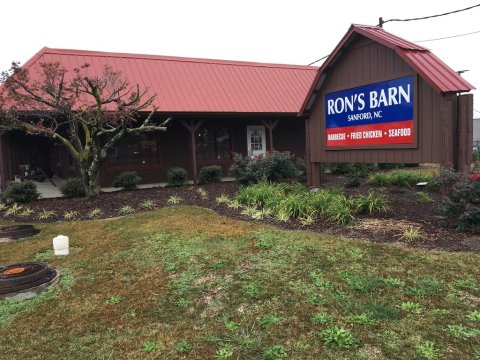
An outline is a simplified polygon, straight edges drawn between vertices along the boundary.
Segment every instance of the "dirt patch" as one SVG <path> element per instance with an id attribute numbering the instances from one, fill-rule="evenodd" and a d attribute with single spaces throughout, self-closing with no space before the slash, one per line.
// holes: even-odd
<path id="1" fill-rule="evenodd" d="M 131 206 L 136 212 L 145 211 L 145 200 L 153 201 L 155 209 L 172 206 L 172 196 L 181 198 L 179 205 L 192 205 L 210 209 L 220 214 L 232 218 L 294 230 L 301 229 L 358 239 L 384 243 L 396 243 L 401 242 L 408 246 L 412 246 L 453 251 L 470 251 L 479 252 L 478 248 L 473 247 L 466 241 L 471 235 L 446 227 L 448 221 L 438 212 L 442 199 L 439 193 L 429 192 L 433 202 L 421 202 L 414 195 L 417 189 L 391 188 L 373 189 L 378 192 L 382 192 L 387 196 L 392 210 L 385 214 L 370 216 L 359 216 L 354 223 L 346 227 L 320 219 L 310 226 L 303 226 L 298 221 L 279 222 L 269 218 L 262 220 L 254 220 L 241 214 L 241 209 L 232 209 L 223 204 L 217 204 L 215 199 L 221 195 L 235 196 L 238 189 L 234 183 L 220 183 L 201 186 L 187 186 L 179 188 L 154 188 L 131 191 L 121 191 L 113 193 L 103 193 L 93 199 L 80 198 L 72 199 L 43 199 L 27 205 L 34 212 L 27 216 L 7 216 L 6 219 L 22 222 L 45 222 L 64 221 L 65 213 L 76 211 L 76 221 L 89 219 L 88 214 L 95 209 L 101 209 L 101 215 L 97 218 L 115 218 L 121 215 L 119 210 L 126 205 Z M 225 218 L 213 220 L 213 216 L 211 221 L 224 222 L 212 226 L 208 223 L 196 224 L 195 231 L 209 232 L 213 229 L 221 229 L 219 236 L 230 234 L 234 236 L 242 232 L 241 226 Z M 366 194 L 372 187 L 363 182 L 360 187 L 345 189 L 346 195 Z M 324 186 L 343 186 L 347 179 L 340 176 L 328 176 Z M 402 239 L 401 233 L 410 228 L 418 229 L 422 236 L 413 240 Z M 38 220 L 43 209 L 55 210 L 55 214 L 48 219 Z M 169 226 L 183 228 L 185 227 L 183 219 L 179 218 Z"/>

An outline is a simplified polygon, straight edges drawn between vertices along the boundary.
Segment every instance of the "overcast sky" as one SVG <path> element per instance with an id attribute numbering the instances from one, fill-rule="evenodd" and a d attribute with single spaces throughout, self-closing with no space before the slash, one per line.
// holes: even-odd
<path id="1" fill-rule="evenodd" d="M 151 54 L 305 65 L 330 53 L 348 29 L 351 23 L 377 25 L 379 16 L 384 19 L 422 17 L 451 11 L 478 4 L 480 0 L 434 1 L 406 0 L 398 1 L 376 0 L 338 0 L 334 1 L 308 0 L 155 0 L 81 0 L 24 0 L 20 2 L 6 1 L 0 5 L 0 16 L 3 33 L 2 50 L 0 54 L 0 70 L 7 70 L 12 61 L 25 62 L 43 47 Z M 386 30 L 412 41 L 432 39 L 480 31 L 480 7 L 464 12 L 428 20 L 405 22 L 391 22 L 384 25 Z M 439 41 L 421 42 L 455 70 L 470 70 L 462 75 L 476 87 L 480 87 L 480 33 Z M 480 117 L 479 91 L 475 91 L 475 117 Z"/>

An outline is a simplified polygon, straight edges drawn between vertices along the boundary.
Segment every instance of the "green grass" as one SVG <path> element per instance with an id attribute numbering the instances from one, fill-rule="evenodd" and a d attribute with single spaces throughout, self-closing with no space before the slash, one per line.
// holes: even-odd
<path id="1" fill-rule="evenodd" d="M 178 206 L 113 219 L 40 224 L 41 233 L 29 239 L 0 244 L 0 264 L 41 258 L 62 272 L 60 284 L 33 299 L 20 302 L 0 301 L 0 345 L 3 357 L 10 359 L 114 359 L 118 358 L 139 359 L 151 358 L 168 359 L 438 359 L 475 359 L 480 352 L 480 274 L 478 254 L 440 252 L 364 242 L 303 231 L 288 231 L 230 219 L 201 208 Z M 58 258 L 51 254 L 51 238 L 60 233 L 69 235 L 71 245 L 83 251 Z"/>

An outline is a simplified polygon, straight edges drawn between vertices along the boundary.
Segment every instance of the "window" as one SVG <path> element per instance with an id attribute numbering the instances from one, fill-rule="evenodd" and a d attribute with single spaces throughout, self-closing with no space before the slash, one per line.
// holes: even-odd
<path id="1" fill-rule="evenodd" d="M 196 151 L 198 160 L 219 160 L 230 159 L 230 137 L 228 128 L 206 127 L 197 131 L 196 136 Z"/>
<path id="2" fill-rule="evenodd" d="M 150 164 L 159 162 L 157 141 L 154 133 L 147 133 L 149 134 L 127 135 L 122 138 L 112 147 L 108 151 L 108 163 L 110 166 L 129 165 L 139 165 Z"/>
<path id="3" fill-rule="evenodd" d="M 248 153 L 254 156 L 265 155 L 266 151 L 265 128 L 263 125 L 248 125 L 247 128 L 247 145 Z"/>
<path id="4" fill-rule="evenodd" d="M 251 147 L 250 150 L 252 151 L 256 151 L 263 150 L 263 144 L 262 139 L 263 133 L 261 129 L 254 129 L 251 131 L 250 138 Z"/>

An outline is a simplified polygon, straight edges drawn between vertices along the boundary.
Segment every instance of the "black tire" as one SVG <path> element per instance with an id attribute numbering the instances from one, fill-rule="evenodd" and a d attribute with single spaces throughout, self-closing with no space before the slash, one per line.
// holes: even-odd
<path id="1" fill-rule="evenodd" d="M 35 283 L 48 275 L 48 268 L 47 264 L 40 262 L 25 262 L 23 263 L 10 264 L 8 265 L 0 267 L 0 291 L 6 288 L 22 286 L 27 284 Z M 16 268 L 24 268 L 24 270 L 18 273 L 8 274 L 8 272 Z"/>
<path id="2" fill-rule="evenodd" d="M 0 288 L 0 294 L 6 294 L 14 292 L 16 292 L 28 289 L 33 288 L 51 281 L 57 276 L 57 271 L 53 269 L 49 268 L 48 267 L 46 275 L 42 278 L 30 283 L 16 286 L 12 286 L 4 288 Z"/>
<path id="3" fill-rule="evenodd" d="M 41 232 L 32 225 L 14 225 L 12 226 L 8 226 L 0 227 L 0 239 L 15 239 L 27 237 L 35 235 Z"/>

